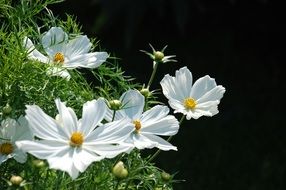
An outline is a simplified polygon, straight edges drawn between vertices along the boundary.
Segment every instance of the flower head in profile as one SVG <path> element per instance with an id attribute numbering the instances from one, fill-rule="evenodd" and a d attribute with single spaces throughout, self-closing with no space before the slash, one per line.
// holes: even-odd
<path id="1" fill-rule="evenodd" d="M 122 101 L 123 109 L 116 111 L 114 116 L 113 110 L 108 109 L 106 116 L 106 120 L 111 121 L 112 119 L 117 120 L 127 118 L 129 122 L 133 127 L 132 133 L 128 137 L 125 142 L 131 144 L 135 147 L 139 149 L 152 148 L 156 147 L 162 150 L 177 150 L 177 148 L 159 136 L 170 136 L 175 135 L 178 131 L 179 127 L 179 123 L 175 117 L 171 115 L 168 115 L 169 111 L 168 107 L 164 106 L 158 105 L 144 112 L 143 113 L 143 109 L 145 104 L 144 96 L 137 90 L 129 90 L 120 97 L 121 103 Z"/>
<path id="2" fill-rule="evenodd" d="M 99 126 L 99 125 L 106 113 L 106 105 L 103 99 L 94 100 L 86 102 L 83 106 L 82 118 L 78 120 L 76 115 L 72 108 L 68 107 L 57 98 L 55 101 L 59 113 L 56 120 L 45 114 L 41 108 L 35 105 L 27 106 L 26 113 L 26 117 L 35 136 L 36 136 L 41 140 L 29 141 L 19 141 L 16 143 L 18 147 L 40 159 L 47 159 L 50 168 L 66 171 L 74 180 L 79 174 L 79 172 L 84 172 L 86 169 L 92 162 L 101 160 L 105 158 L 112 158 L 123 152 L 129 151 L 131 147 L 125 146 L 120 144 L 132 130 L 132 126 L 128 127 L 127 122 L 123 120 L 112 122 Z"/>
<path id="3" fill-rule="evenodd" d="M 146 54 L 153 60 L 153 64 L 155 65 L 157 63 L 161 63 L 174 62 L 178 62 L 174 59 L 172 58 L 176 57 L 176 55 L 172 55 L 166 56 L 164 53 L 164 52 L 167 47 L 167 45 L 160 51 L 155 50 L 153 46 L 150 44 L 149 44 L 152 50 L 152 53 L 150 53 L 144 50 L 139 50 L 142 52 Z"/>
<path id="4" fill-rule="evenodd" d="M 176 111 L 173 112 L 178 113 L 176 112 L 183 113 L 188 120 L 192 118 L 197 119 L 202 116 L 212 116 L 218 113 L 218 105 L 225 92 L 225 88 L 221 85 L 217 85 L 214 79 L 207 75 L 199 79 L 193 84 L 192 74 L 186 66 L 176 71 L 175 78 L 167 74 L 160 83 L 162 87 L 164 95 L 168 98 L 170 106 Z"/>
<path id="5" fill-rule="evenodd" d="M 17 122 L 15 119 L 13 119 L 9 118 L 4 120 L 1 122 L 0 131 L 0 164 L 4 162 L 8 159 L 10 158 L 14 158 L 17 162 L 22 163 L 23 163 L 27 160 L 27 156 L 25 152 L 18 148 L 15 143 L 20 140 L 31 140 L 33 137 L 31 131 L 29 130 L 28 123 L 24 117 L 20 117 Z"/>
<path id="6" fill-rule="evenodd" d="M 90 41 L 86 35 L 78 35 L 73 39 L 69 40 L 67 33 L 65 33 L 61 27 L 53 27 L 42 36 L 41 43 L 43 48 L 46 54 L 43 54 L 37 50 L 32 42 L 29 38 L 25 37 L 24 42 L 24 46 L 28 51 L 28 58 L 30 59 L 39 61 L 43 63 L 49 63 L 52 67 L 48 71 L 49 74 L 63 77 L 69 79 L 70 75 L 66 69 L 85 68 L 95 68 L 101 65 L 108 58 L 108 54 L 105 52 L 89 52 L 92 45 Z"/>

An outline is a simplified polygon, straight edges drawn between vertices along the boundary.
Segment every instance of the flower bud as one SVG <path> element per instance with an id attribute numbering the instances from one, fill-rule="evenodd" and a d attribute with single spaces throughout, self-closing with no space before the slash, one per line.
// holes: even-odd
<path id="1" fill-rule="evenodd" d="M 117 178 L 123 179 L 127 177 L 128 175 L 128 170 L 124 167 L 124 163 L 121 161 L 120 161 L 113 167 L 112 172 Z"/>
<path id="2" fill-rule="evenodd" d="M 148 88 L 142 88 L 140 91 L 141 94 L 146 98 L 150 96 L 151 94 L 151 93 Z"/>
<path id="3" fill-rule="evenodd" d="M 43 160 L 35 159 L 37 160 L 33 160 L 32 162 L 35 167 L 40 168 L 41 168 L 45 166 L 45 162 Z"/>
<path id="4" fill-rule="evenodd" d="M 12 107 L 7 103 L 3 108 L 3 113 L 6 114 L 10 114 L 12 110 Z"/>
<path id="5" fill-rule="evenodd" d="M 161 174 L 161 178 L 165 181 L 169 181 L 171 179 L 171 175 L 168 173 L 163 171 Z"/>
<path id="6" fill-rule="evenodd" d="M 160 51 L 156 51 L 153 53 L 154 59 L 155 60 L 153 61 L 160 62 L 162 61 L 164 57 L 164 53 Z"/>
<path id="7" fill-rule="evenodd" d="M 17 176 L 13 175 L 12 176 L 10 179 L 11 184 L 13 185 L 17 185 L 18 186 L 23 182 L 23 178 L 21 176 Z"/>
<path id="8" fill-rule="evenodd" d="M 112 110 L 119 110 L 121 108 L 122 104 L 123 103 L 119 100 L 111 100 L 107 103 L 109 104 L 109 108 Z"/>

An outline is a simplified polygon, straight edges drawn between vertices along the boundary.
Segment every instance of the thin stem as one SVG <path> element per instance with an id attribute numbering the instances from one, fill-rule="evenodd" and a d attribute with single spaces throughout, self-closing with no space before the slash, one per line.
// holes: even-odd
<path id="1" fill-rule="evenodd" d="M 150 158 L 148 161 L 151 162 L 152 160 L 158 156 L 161 151 L 159 148 Z M 181 125 L 185 118 L 185 115 L 183 115 L 180 120 L 179 123 L 179 127 Z M 170 142 L 173 136 L 169 136 L 171 137 L 168 137 L 167 142 Z"/>
<path id="2" fill-rule="evenodd" d="M 180 120 L 179 122 L 179 126 L 181 126 L 182 123 L 186 117 L 186 115 L 183 115 Z"/>
<path id="3" fill-rule="evenodd" d="M 112 121 L 114 121 L 116 112 L 116 110 L 113 110 Z"/>
<path id="4" fill-rule="evenodd" d="M 150 78 L 147 86 L 147 88 L 148 90 L 151 85 L 153 81 L 158 67 L 159 63 L 157 62 L 155 62 L 155 64 Z"/>
<path id="5" fill-rule="evenodd" d="M 11 139 L 8 139 L 0 137 L 0 141 L 1 140 L 9 141 Z"/>

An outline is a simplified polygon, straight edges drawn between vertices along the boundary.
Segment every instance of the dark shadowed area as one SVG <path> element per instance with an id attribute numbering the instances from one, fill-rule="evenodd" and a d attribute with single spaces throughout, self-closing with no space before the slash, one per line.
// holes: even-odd
<path id="1" fill-rule="evenodd" d="M 285 33 L 282 6 L 270 0 L 255 0 L 251 1 L 231 0 L 210 1 L 204 0 L 88 0 L 83 1 L 69 0 L 48 8 L 64 19 L 66 13 L 76 16 L 84 32 L 91 37 L 97 37 L 100 41 L 102 48 L 120 58 L 120 66 L 126 71 L 126 75 L 132 75 L 139 83 L 147 83 L 152 70 L 152 64 L 149 58 L 138 50 L 142 49 L 150 51 L 149 43 L 159 50 L 167 44 L 166 55 L 176 54 L 178 63 L 171 63 L 159 66 L 159 71 L 154 82 L 153 89 L 160 89 L 159 83 L 165 74 L 174 75 L 176 69 L 186 66 L 192 71 L 195 80 L 207 74 L 216 79 L 217 84 L 225 86 L 226 92 L 219 106 L 220 113 L 213 117 L 206 117 L 195 120 L 185 121 L 177 135 L 172 139 L 172 143 L 178 147 L 178 152 L 163 152 L 155 161 L 157 166 L 171 173 L 177 173 L 175 178 L 187 180 L 175 185 L 174 189 L 211 190 L 286 190 L 286 139 L 284 98 L 286 87 L 282 69 L 285 47 L 281 46 L 285 38 Z M 167 102 L 165 98 L 161 96 L 161 101 Z"/>

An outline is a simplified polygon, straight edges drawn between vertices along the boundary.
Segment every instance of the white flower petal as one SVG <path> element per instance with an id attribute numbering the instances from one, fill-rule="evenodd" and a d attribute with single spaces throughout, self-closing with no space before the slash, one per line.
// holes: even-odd
<path id="1" fill-rule="evenodd" d="M 57 76 L 67 79 L 65 80 L 70 80 L 71 77 L 68 71 L 67 70 L 67 69 L 60 67 L 51 66 L 50 68 L 49 66 L 46 72 L 47 72 L 47 75 L 52 76 Z"/>
<path id="2" fill-rule="evenodd" d="M 126 116 L 127 116 L 131 119 L 136 119 L 140 118 L 141 114 L 142 114 L 145 103 L 145 99 L 143 95 L 137 90 L 128 90 L 122 95 L 120 99 L 123 105 L 124 105 L 123 110 L 124 111 Z"/>
<path id="3" fill-rule="evenodd" d="M 109 122 L 113 121 L 112 120 L 116 121 L 117 120 L 123 119 L 129 117 L 126 115 L 124 110 L 117 110 L 115 113 L 114 120 L 113 117 L 114 110 L 112 110 L 108 108 L 107 109 L 105 116 L 105 119 Z"/>
<path id="4" fill-rule="evenodd" d="M 14 154 L 13 158 L 18 162 L 21 163 L 25 163 L 27 159 L 27 154 L 21 150 L 17 148 L 18 149 L 14 150 L 13 154 Z"/>
<path id="5" fill-rule="evenodd" d="M 172 150 L 177 150 L 177 147 L 174 146 L 162 138 L 154 135 L 149 134 L 147 135 L 146 133 L 145 137 L 149 139 L 151 141 L 156 142 L 156 147 L 160 149 L 165 151 Z"/>
<path id="6" fill-rule="evenodd" d="M 223 96 L 225 92 L 225 88 L 223 86 L 219 85 L 220 86 L 217 86 L 213 88 L 202 96 L 201 98 L 197 100 L 198 105 L 199 104 L 204 102 L 213 101 L 219 101 Z"/>
<path id="7" fill-rule="evenodd" d="M 182 94 L 182 96 L 187 97 L 190 95 L 190 92 L 192 88 L 193 78 L 192 79 L 192 74 L 187 67 L 184 67 L 175 72 L 177 73 L 175 75 L 177 87 L 177 88 Z"/>
<path id="8" fill-rule="evenodd" d="M 164 77 L 160 83 L 162 87 L 163 93 L 168 99 L 175 99 L 181 102 L 186 98 L 189 97 L 190 91 L 192 87 L 192 76 L 191 72 L 186 68 L 188 67 L 184 67 L 177 71 L 176 72 L 176 76 L 174 77 L 172 77 L 169 75 L 168 74 L 164 76 Z"/>
<path id="9" fill-rule="evenodd" d="M 218 113 L 218 107 L 217 109 L 219 102 L 218 100 L 216 101 L 210 101 L 198 104 L 196 110 L 196 112 L 205 113 L 204 115 L 208 116 L 212 116 Z"/>
<path id="10" fill-rule="evenodd" d="M 103 98 L 99 98 L 101 99 L 86 102 L 83 106 L 83 110 L 81 124 L 79 127 L 79 131 L 80 131 L 85 135 L 87 136 L 90 132 L 94 130 L 97 125 L 102 121 L 105 115 L 106 111 L 106 104 Z"/>
<path id="11" fill-rule="evenodd" d="M 129 140 L 131 140 L 136 148 L 139 149 L 152 148 L 156 147 L 157 143 L 150 140 L 150 139 L 139 133 L 138 134 L 134 133 L 132 134 L 131 135 Z"/>
<path id="12" fill-rule="evenodd" d="M 167 136 L 174 135 L 178 132 L 179 128 L 179 123 L 177 119 L 173 116 L 170 115 L 166 116 L 162 119 L 152 122 L 154 123 L 149 123 L 149 125 L 144 125 L 146 124 L 142 122 L 142 127 L 140 131 L 142 133 L 147 134 L 151 134 Z"/>
<path id="13" fill-rule="evenodd" d="M 118 144 L 119 145 L 109 144 L 100 144 L 93 146 L 89 145 L 85 146 L 85 148 L 99 155 L 103 158 L 113 158 L 118 155 L 124 152 L 129 152 L 130 150 L 130 146 L 126 146 Z"/>
<path id="14" fill-rule="evenodd" d="M 168 102 L 171 108 L 173 108 L 175 110 L 185 110 L 185 108 L 182 102 L 179 101 L 175 99 L 171 98 L 170 98 Z"/>
<path id="15" fill-rule="evenodd" d="M 55 156 L 48 158 L 49 167 L 54 169 L 58 169 L 64 171 L 66 171 L 71 177 L 73 179 L 77 178 L 79 174 L 79 170 L 75 167 L 73 158 L 75 149 L 71 148 L 73 149 L 68 149 L 61 151 Z"/>
<path id="16" fill-rule="evenodd" d="M 26 49 L 27 49 L 28 57 L 28 58 L 32 60 L 36 60 L 41 62 L 44 63 L 48 63 L 49 61 L 49 59 L 37 50 L 31 40 L 27 37 L 24 38 L 24 42 L 23 44 Z"/>
<path id="17" fill-rule="evenodd" d="M 69 41 L 66 46 L 66 50 L 65 53 L 70 57 L 68 58 L 74 57 L 78 55 L 84 54 L 89 52 L 90 49 L 92 44 L 91 44 L 89 39 L 88 39 L 86 35 L 80 35 L 75 38 Z"/>
<path id="18" fill-rule="evenodd" d="M 12 142 L 14 142 L 18 140 L 32 140 L 33 138 L 32 132 L 30 130 L 28 122 L 25 117 L 23 117 L 21 116 L 18 120 L 19 126 L 17 123 L 16 127 L 17 127 L 15 135 L 12 136 Z"/>
<path id="19" fill-rule="evenodd" d="M 199 78 L 194 84 L 192 89 L 190 93 L 190 97 L 195 98 L 193 99 L 198 100 L 200 98 L 209 91 L 216 87 L 216 83 L 214 79 L 207 75 L 206 76 Z"/>
<path id="20" fill-rule="evenodd" d="M 125 140 L 130 134 L 134 129 L 133 125 L 128 121 L 130 120 L 123 119 L 121 120 L 119 120 L 104 124 L 104 125 L 98 127 L 93 131 L 90 134 L 86 139 L 85 141 L 87 141 L 85 143 L 90 145 L 95 144 L 102 144 L 107 142 L 112 143 L 118 143 Z"/>
<path id="21" fill-rule="evenodd" d="M 84 149 L 85 148 L 76 148 L 74 151 L 73 159 L 74 165 L 78 171 L 79 170 L 80 172 L 84 172 L 86 169 L 92 162 L 101 160 L 103 157 L 100 156 L 90 152 L 89 151 Z"/>
<path id="22" fill-rule="evenodd" d="M 108 54 L 105 52 L 91 52 L 93 53 L 88 53 L 82 54 L 72 57 L 71 56 L 69 60 L 67 60 L 63 66 L 64 67 L 69 69 L 80 68 L 96 68 L 100 66 L 103 62 L 105 62 L 108 57 Z"/>
<path id="23" fill-rule="evenodd" d="M 44 141 L 39 141 L 35 142 L 31 141 L 19 141 L 16 143 L 19 148 L 31 154 L 40 159 L 47 159 L 50 168 L 57 169 L 68 172 L 70 176 L 74 179 L 78 176 L 79 172 L 78 171 L 75 167 L 73 163 L 73 160 L 74 148 L 70 148 L 67 144 L 63 142 L 48 141 L 42 140 Z"/>
<path id="24" fill-rule="evenodd" d="M 25 112 L 26 112 L 26 116 L 25 116 L 29 123 L 31 131 L 38 137 L 44 139 L 49 140 L 56 139 L 71 138 L 65 134 L 67 133 L 64 133 L 62 128 L 57 124 L 55 120 L 43 112 L 42 109 L 35 105 L 31 105 L 33 106 L 26 106 L 27 108 Z"/>
<path id="25" fill-rule="evenodd" d="M 148 110 L 143 113 L 140 120 L 142 121 L 140 122 L 146 124 L 144 125 L 149 125 L 162 119 L 166 116 L 167 116 L 169 112 L 169 108 L 167 106 L 157 105 Z"/>
<path id="26" fill-rule="evenodd" d="M 71 135 L 74 131 L 77 131 L 77 117 L 73 110 L 70 108 L 66 107 L 66 106 L 62 101 L 61 103 L 60 99 L 56 99 L 55 101 L 57 108 L 59 112 L 59 117 L 63 125 L 63 131 L 65 131 L 67 136 Z"/>
<path id="27" fill-rule="evenodd" d="M 198 113 L 197 109 L 193 110 L 189 110 L 185 113 L 186 115 L 186 119 L 189 120 L 192 118 L 195 119 L 197 119 L 204 115 L 204 113 L 206 114 L 206 112 L 199 112 Z"/>
<path id="28" fill-rule="evenodd" d="M 16 120 L 9 118 L 6 119 L 1 122 L 0 134 L 0 138 L 1 137 L 5 139 L 11 140 L 14 135 L 15 135 L 16 131 L 16 127 L 18 127 L 18 125 L 16 121 Z"/>
<path id="29" fill-rule="evenodd" d="M 65 150 L 70 148 L 68 142 L 61 141 L 45 140 L 38 141 L 22 140 L 23 141 L 18 141 L 15 143 L 18 148 L 23 151 L 31 154 L 40 159 L 47 159 L 54 156 L 58 154 L 58 152 L 65 151 Z"/>
<path id="30" fill-rule="evenodd" d="M 66 33 L 64 32 L 62 28 L 58 27 L 53 27 L 47 32 L 46 32 L 42 38 L 42 43 L 43 47 L 50 58 L 54 58 L 52 57 L 58 52 L 59 52 L 63 53 L 64 49 L 64 47 L 68 39 L 68 37 Z"/>

